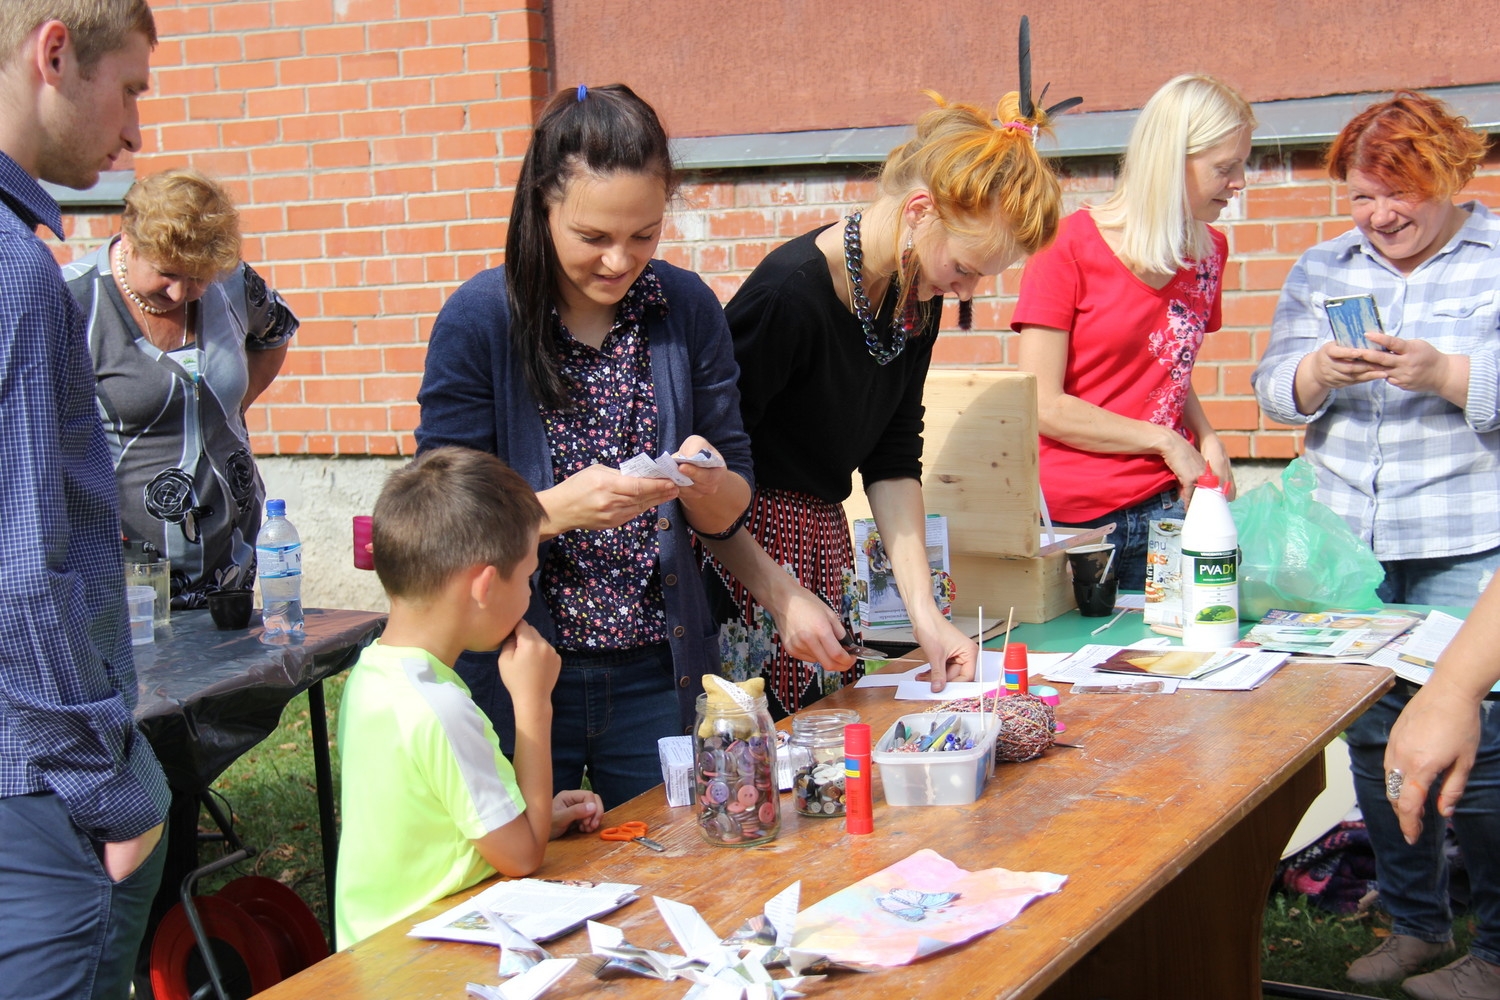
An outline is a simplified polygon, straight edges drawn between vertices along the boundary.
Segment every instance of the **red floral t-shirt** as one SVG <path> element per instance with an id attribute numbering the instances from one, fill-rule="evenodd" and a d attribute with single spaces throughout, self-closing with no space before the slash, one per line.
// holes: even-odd
<path id="1" fill-rule="evenodd" d="M 1077 211 L 1062 221 L 1055 243 L 1027 263 L 1011 328 L 1029 325 L 1050 327 L 1070 333 L 1064 392 L 1107 410 L 1177 430 L 1192 440 L 1182 422 L 1192 369 L 1205 334 L 1221 326 L 1221 283 L 1228 242 L 1220 231 L 1210 229 L 1214 249 L 1210 256 L 1178 271 L 1161 290 L 1153 289 L 1129 270 L 1107 246 L 1088 210 Z M 1041 485 L 1053 519 L 1063 523 L 1087 521 L 1138 503 L 1176 483 L 1176 478 L 1160 456 L 1086 452 L 1042 435 L 1040 442 Z"/>

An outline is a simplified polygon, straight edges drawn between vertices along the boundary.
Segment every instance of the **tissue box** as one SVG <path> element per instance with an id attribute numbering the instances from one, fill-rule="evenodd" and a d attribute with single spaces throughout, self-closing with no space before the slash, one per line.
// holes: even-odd
<path id="1" fill-rule="evenodd" d="M 994 770 L 997 718 L 989 713 L 936 713 L 905 715 L 889 728 L 872 750 L 872 760 L 879 768 L 886 803 L 891 806 L 958 805 L 976 801 Z M 975 738 L 975 746 L 968 750 L 916 752 L 893 752 L 896 725 L 903 724 L 919 732 L 929 732 L 953 714 L 960 715 L 960 736 Z"/>

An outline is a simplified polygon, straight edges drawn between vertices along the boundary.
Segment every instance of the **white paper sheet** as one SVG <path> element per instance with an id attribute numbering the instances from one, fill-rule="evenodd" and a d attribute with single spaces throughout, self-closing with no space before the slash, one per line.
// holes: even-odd
<path id="1" fill-rule="evenodd" d="M 1288 654 L 1267 651 L 1251 650 L 1246 657 L 1215 673 L 1197 680 L 1184 680 L 1179 685 L 1179 689 L 1202 690 L 1250 690 L 1260 685 L 1287 661 Z M 1125 647 L 1091 644 L 1085 646 L 1061 663 L 1045 671 L 1044 675 L 1047 680 L 1063 684 L 1084 683 L 1107 683 L 1107 679 L 1125 679 L 1126 675 L 1098 672 L 1093 667 Z M 1166 640 L 1154 641 L 1147 640 L 1134 646 L 1157 648 L 1169 644 Z"/>

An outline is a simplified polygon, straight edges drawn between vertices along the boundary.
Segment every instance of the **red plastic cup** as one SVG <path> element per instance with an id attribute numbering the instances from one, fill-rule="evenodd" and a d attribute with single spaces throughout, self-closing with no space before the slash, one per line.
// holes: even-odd
<path id="1" fill-rule="evenodd" d="M 374 570 L 374 554 L 369 550 L 372 540 L 372 517 L 368 515 L 355 515 L 353 519 L 353 562 L 356 569 Z"/>

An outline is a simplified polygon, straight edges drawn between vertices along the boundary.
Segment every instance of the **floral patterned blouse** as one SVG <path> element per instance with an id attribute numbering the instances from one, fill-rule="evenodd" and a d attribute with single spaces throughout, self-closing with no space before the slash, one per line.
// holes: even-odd
<path id="1" fill-rule="evenodd" d="M 551 451 L 554 480 L 560 482 L 594 464 L 616 468 L 639 452 L 657 453 L 658 422 L 649 349 L 642 319 L 648 307 L 667 314 L 667 303 L 656 275 L 649 264 L 618 305 L 614 323 L 598 350 L 571 337 L 554 310 L 554 343 L 562 376 L 572 389 L 573 410 L 541 409 Z M 659 546 L 654 507 L 615 529 L 567 531 L 554 539 L 540 573 L 540 589 L 557 626 L 558 648 L 565 650 L 631 649 L 667 641 L 666 613 L 659 567 Z"/>

